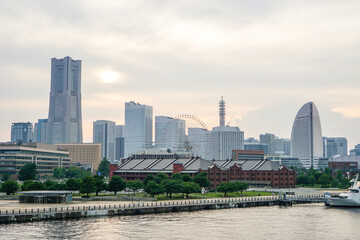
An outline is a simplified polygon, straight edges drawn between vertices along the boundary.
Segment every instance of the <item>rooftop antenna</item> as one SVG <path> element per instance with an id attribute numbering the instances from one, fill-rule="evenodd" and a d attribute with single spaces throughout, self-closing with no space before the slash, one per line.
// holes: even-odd
<path id="1" fill-rule="evenodd" d="M 220 101 L 219 104 L 219 112 L 220 122 L 220 126 L 223 126 L 221 127 L 225 126 L 225 101 L 223 100 L 223 96 L 222 96 Z"/>

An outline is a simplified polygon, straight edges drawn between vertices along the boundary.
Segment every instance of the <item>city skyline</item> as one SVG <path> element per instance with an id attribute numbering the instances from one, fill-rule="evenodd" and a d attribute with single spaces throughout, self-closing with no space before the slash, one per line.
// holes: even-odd
<path id="1" fill-rule="evenodd" d="M 0 110 L 5 113 L 0 122 L 0 142 L 10 141 L 10 127 L 13 122 L 36 122 L 47 117 L 50 82 L 50 58 L 69 56 L 83 61 L 82 80 L 82 109 L 84 142 L 92 142 L 92 122 L 98 119 L 108 119 L 124 125 L 124 102 L 132 100 L 154 106 L 154 115 L 177 116 L 181 114 L 192 114 L 204 121 L 209 129 L 218 125 L 217 103 L 220 96 L 224 96 L 229 107 L 227 111 L 227 121 L 233 118 L 230 125 L 237 126 L 245 133 L 245 137 L 254 137 L 267 132 L 283 138 L 290 138 L 292 123 L 298 109 L 305 103 L 311 101 L 316 103 L 322 119 L 323 137 L 347 137 L 349 149 L 360 142 L 359 132 L 360 90 L 356 60 L 360 53 L 356 47 L 359 37 L 359 17 L 355 11 L 360 4 L 352 0 L 347 4 L 339 4 L 335 1 L 328 1 L 325 9 L 321 3 L 288 3 L 279 1 L 275 4 L 230 2 L 226 4 L 209 1 L 203 7 L 201 3 L 158 3 L 154 1 L 130 3 L 110 3 L 102 5 L 80 1 L 64 15 L 44 0 L 40 5 L 27 3 L 0 3 L 1 15 L 6 26 L 0 30 L 2 56 L 0 66 L 5 77 L 1 79 Z M 139 9 L 139 18 L 134 18 L 125 13 Z M 94 22 L 93 18 L 97 13 L 104 17 Z M 58 2 L 59 10 L 68 4 Z M 92 25 L 91 34 L 86 27 Z"/>

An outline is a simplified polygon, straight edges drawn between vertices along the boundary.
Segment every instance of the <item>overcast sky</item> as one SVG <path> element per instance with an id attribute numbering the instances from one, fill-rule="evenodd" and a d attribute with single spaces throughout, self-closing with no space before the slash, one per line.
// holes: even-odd
<path id="1" fill-rule="evenodd" d="M 154 107 L 154 115 L 176 116 L 185 113 L 194 115 L 203 120 L 209 129 L 218 124 L 218 101 L 222 95 L 227 103 L 227 121 L 232 118 L 231 125 L 238 126 L 245 132 L 245 137 L 257 137 L 261 133 L 269 132 L 281 137 L 289 138 L 296 113 L 305 102 L 314 101 L 319 111 L 323 135 L 330 137 L 348 137 L 350 149 L 360 142 L 360 83 L 359 79 L 360 43 L 360 1 L 252 1 L 228 0 L 156 1 L 64 0 L 60 1 L 36 0 L 28 1 L 6 0 L 0 2 L 0 113 L 0 141 L 9 141 L 11 122 L 34 121 L 48 116 L 50 84 L 50 59 L 68 56 L 82 60 L 82 105 L 84 142 L 92 142 L 92 122 L 98 119 L 114 120 L 118 124 L 124 124 L 124 102 L 133 100 Z"/>

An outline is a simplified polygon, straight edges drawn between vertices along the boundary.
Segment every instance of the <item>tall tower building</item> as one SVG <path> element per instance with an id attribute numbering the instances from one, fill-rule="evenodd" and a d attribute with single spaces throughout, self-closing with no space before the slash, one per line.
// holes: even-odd
<path id="1" fill-rule="evenodd" d="M 164 116 L 155 116 L 155 147 L 159 148 L 180 149 L 185 147 L 185 120 Z"/>
<path id="2" fill-rule="evenodd" d="M 125 144 L 124 131 L 124 125 L 116 125 L 115 128 L 116 133 L 115 134 L 115 160 L 119 160 L 122 158 L 124 158 L 124 148 Z"/>
<path id="3" fill-rule="evenodd" d="M 47 141 L 52 144 L 59 143 L 82 143 L 83 139 L 82 132 L 81 96 L 81 60 L 74 60 L 69 57 L 66 57 L 61 59 L 51 58 L 51 84 L 50 101 L 48 121 L 48 132 Z"/>
<path id="4" fill-rule="evenodd" d="M 204 159 L 206 159 L 210 160 L 211 158 L 211 150 L 210 152 L 211 144 L 211 134 L 208 129 L 202 128 L 188 128 L 188 132 L 189 146 L 191 146 L 191 150 L 194 156 L 198 156 Z"/>
<path id="5" fill-rule="evenodd" d="M 347 139 L 343 137 L 335 137 L 330 138 L 326 137 L 323 137 L 323 141 L 324 157 L 329 158 L 330 158 L 336 155 L 345 156 L 347 155 Z"/>
<path id="6" fill-rule="evenodd" d="M 317 168 L 316 161 L 323 157 L 323 147 L 321 125 L 318 110 L 313 102 L 309 102 L 302 106 L 295 118 L 292 130 L 291 137 L 291 156 L 298 158 L 302 161 L 303 165 L 307 168 L 312 167 Z"/>
<path id="7" fill-rule="evenodd" d="M 222 97 L 219 103 L 219 108 L 220 126 L 213 128 L 211 134 L 211 140 L 212 158 L 216 160 L 222 160 L 231 159 L 232 155 L 232 150 L 244 150 L 244 132 L 240 131 L 238 127 L 225 126 L 225 103 Z"/>
<path id="8" fill-rule="evenodd" d="M 94 122 L 93 123 L 93 143 L 101 143 L 101 156 L 102 158 L 106 158 L 111 161 L 111 160 L 115 160 L 115 122 L 104 120 L 98 120 Z"/>
<path id="9" fill-rule="evenodd" d="M 260 134 L 259 139 L 260 139 L 260 143 L 265 144 L 268 146 L 268 154 L 273 155 L 275 154 L 275 135 L 270 133 L 265 133 L 267 134 Z"/>
<path id="10" fill-rule="evenodd" d="M 39 118 L 38 123 L 35 123 L 34 130 L 34 142 L 43 143 L 47 143 L 47 135 L 48 123 L 48 119 L 40 119 Z"/>
<path id="11" fill-rule="evenodd" d="M 33 124 L 29 122 L 20 122 L 18 123 L 13 123 L 11 127 L 11 142 L 15 142 L 14 143 L 21 141 L 19 142 L 25 143 L 32 142 L 33 138 Z"/>
<path id="12" fill-rule="evenodd" d="M 132 101 L 125 103 L 125 127 L 124 131 L 125 143 L 125 157 L 143 150 L 148 149 L 152 147 L 152 139 L 153 117 L 153 110 L 152 106 L 143 105 Z"/>

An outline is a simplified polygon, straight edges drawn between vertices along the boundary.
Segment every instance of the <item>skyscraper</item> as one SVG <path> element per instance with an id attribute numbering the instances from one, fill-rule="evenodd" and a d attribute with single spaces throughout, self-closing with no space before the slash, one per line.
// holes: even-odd
<path id="1" fill-rule="evenodd" d="M 72 60 L 69 56 L 61 59 L 51 58 L 51 84 L 50 101 L 48 123 L 48 134 L 47 141 L 52 144 L 59 143 L 82 143 L 82 125 L 81 102 L 81 60 Z"/>
<path id="2" fill-rule="evenodd" d="M 237 127 L 224 126 L 225 124 L 225 103 L 222 97 L 219 103 L 219 112 L 220 126 L 213 128 L 211 134 L 211 140 L 212 158 L 218 160 L 222 160 L 231 159 L 232 155 L 232 150 L 244 150 L 244 133 Z"/>
<path id="3" fill-rule="evenodd" d="M 275 135 L 270 133 L 265 133 L 267 134 L 260 134 L 259 140 L 260 138 L 260 143 L 266 144 L 268 147 L 268 154 L 273 155 L 275 154 Z"/>
<path id="4" fill-rule="evenodd" d="M 210 151 L 211 145 L 211 134 L 208 129 L 202 128 L 188 128 L 188 133 L 189 145 L 194 156 L 198 156 L 204 159 L 206 159 L 210 160 L 211 158 L 211 149 Z"/>
<path id="5" fill-rule="evenodd" d="M 11 127 L 11 142 L 15 142 L 14 143 L 21 141 L 19 142 L 25 143 L 32 142 L 33 138 L 33 124 L 29 122 L 20 122 L 18 123 L 13 123 Z"/>
<path id="6" fill-rule="evenodd" d="M 116 133 L 115 134 L 115 160 L 119 160 L 124 157 L 124 148 L 125 144 L 124 131 L 124 125 L 116 125 L 115 128 Z"/>
<path id="7" fill-rule="evenodd" d="M 102 147 L 101 148 L 101 156 L 102 158 L 106 158 L 109 160 L 115 160 L 115 122 L 104 120 L 98 120 L 94 122 L 93 123 L 93 143 L 101 143 Z"/>
<path id="8" fill-rule="evenodd" d="M 124 131 L 125 143 L 125 157 L 129 156 L 129 155 L 152 147 L 152 138 L 153 116 L 153 110 L 152 106 L 143 105 L 132 101 L 125 103 L 125 127 Z"/>
<path id="9" fill-rule="evenodd" d="M 34 142 L 43 143 L 47 143 L 47 135 L 48 123 L 48 119 L 38 119 L 38 123 L 35 123 L 34 130 Z"/>
<path id="10" fill-rule="evenodd" d="M 323 143 L 325 152 L 324 153 L 324 157 L 329 158 L 330 158 L 336 155 L 345 156 L 347 155 L 347 139 L 343 137 L 339 137 L 333 138 L 323 137 Z"/>
<path id="11" fill-rule="evenodd" d="M 185 120 L 164 116 L 155 116 L 155 146 L 158 148 L 180 149 L 184 148 L 185 144 Z"/>
<path id="12" fill-rule="evenodd" d="M 299 158 L 303 163 L 306 168 L 312 167 L 317 168 L 316 162 L 323 157 L 323 149 L 322 136 L 321 125 L 318 110 L 313 102 L 309 102 L 303 105 L 297 114 L 294 121 L 291 136 L 291 156 Z"/>

